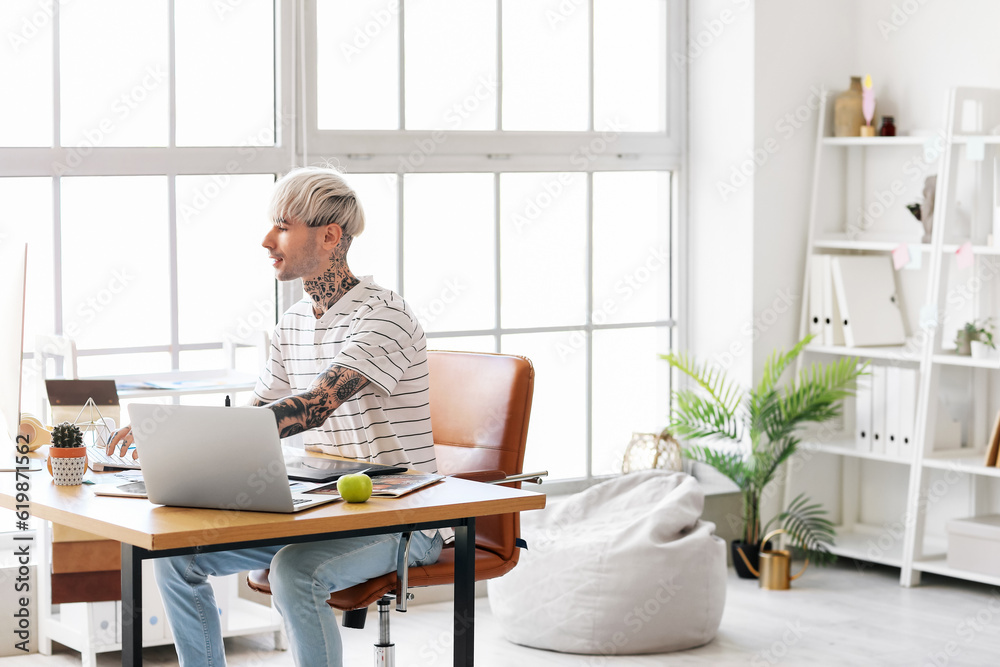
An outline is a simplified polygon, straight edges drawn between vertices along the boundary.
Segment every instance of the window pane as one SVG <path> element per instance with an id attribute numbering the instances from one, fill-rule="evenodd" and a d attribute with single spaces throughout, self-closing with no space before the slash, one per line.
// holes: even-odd
<path id="1" fill-rule="evenodd" d="M 501 272 L 502 280 L 501 323 L 505 328 L 570 325 L 584 324 L 586 312 L 586 282 L 580 278 L 586 275 L 587 265 L 586 256 L 587 192 L 585 175 L 576 173 L 514 173 L 501 175 Z M 538 307 L 539 289 L 543 285 L 558 286 L 558 296 L 547 300 L 543 309 Z"/>
<path id="2" fill-rule="evenodd" d="M 593 473 L 599 475 L 620 472 L 622 457 L 633 432 L 659 432 L 667 423 L 669 412 L 670 386 L 669 365 L 657 356 L 669 352 L 669 330 L 664 327 L 618 330 L 600 330 L 593 332 L 593 401 L 592 405 Z M 626 385 L 630 390 L 622 391 Z"/>
<path id="3" fill-rule="evenodd" d="M 565 354 L 560 344 L 565 337 L 564 333 L 506 335 L 501 338 L 501 348 L 504 353 L 526 356 L 532 361 L 536 375 L 524 469 L 528 471 L 548 470 L 552 478 L 574 478 L 586 475 L 586 353 Z M 611 410 L 621 422 L 621 412 Z"/>
<path id="4" fill-rule="evenodd" d="M 0 146 L 46 147 L 52 144 L 53 105 L 52 86 L 52 6 L 33 0 L 5 0 L 0 19 L 0 33 L 6 37 L 4 48 L 0 48 L 0 87 L 7 102 L 0 105 Z"/>
<path id="5" fill-rule="evenodd" d="M 664 131 L 666 127 L 667 35 L 667 3 L 663 0 L 594 0 L 594 87 L 595 96 L 594 127 L 598 130 L 645 132 Z"/>
<path id="6" fill-rule="evenodd" d="M 60 5 L 60 32 L 61 138 L 63 146 L 166 146 L 168 137 L 167 2 L 163 0 L 136 2 L 132 0 L 92 0 L 88 2 L 64 3 Z"/>
<path id="7" fill-rule="evenodd" d="M 261 242 L 271 225 L 266 212 L 273 188 L 274 175 L 246 175 L 178 176 L 176 181 L 177 219 L 179 334 L 181 344 L 204 343 L 243 338 L 259 330 L 271 331 L 275 322 L 275 284 L 274 273 Z M 208 298 L 205 290 L 218 290 L 219 298 Z"/>
<path id="8" fill-rule="evenodd" d="M 184 350 L 179 353 L 179 369 L 186 371 L 215 371 L 228 368 L 229 361 L 223 349 L 211 349 L 207 350 Z M 237 348 L 235 371 L 257 377 L 263 366 L 256 347 L 241 346 Z M 241 400 L 233 405 L 242 405 L 249 400 L 252 390 L 247 390 L 234 393 Z M 222 405 L 224 401 L 220 401 L 208 404 Z M 275 320 L 272 312 L 270 319 Z M 234 394 L 230 391 L 231 399 Z M 268 331 L 268 340 L 271 338 Z"/>
<path id="9" fill-rule="evenodd" d="M 0 220 L 0 246 L 28 243 L 27 272 L 23 351 L 32 354 L 35 349 L 35 337 L 40 334 L 55 334 L 54 311 L 52 222 L 52 183 L 50 178 L 0 178 L 0 200 L 4 207 L 4 215 Z M 24 360 L 22 367 L 21 411 L 39 413 L 37 401 L 43 370 L 37 359 Z"/>
<path id="10" fill-rule="evenodd" d="M 502 124 L 504 130 L 535 130 L 580 131 L 588 129 L 589 75 L 588 69 L 589 11 L 587 3 L 568 3 L 563 0 L 503 0 L 503 95 Z"/>
<path id="11" fill-rule="evenodd" d="M 365 213 L 365 230 L 352 243 L 348 257 L 348 263 L 355 275 L 372 275 L 375 283 L 398 292 L 398 221 L 397 176 L 393 174 L 352 174 L 347 176 L 350 185 L 355 189 Z"/>
<path id="12" fill-rule="evenodd" d="M 662 172 L 607 172 L 593 174 L 594 309 L 593 320 L 596 324 L 665 320 L 669 318 L 670 242 L 669 174 Z"/>
<path id="13" fill-rule="evenodd" d="M 274 109 L 274 9 L 272 0 L 243 0 L 239 3 L 209 3 L 202 0 L 175 0 L 176 107 L 176 143 L 181 146 L 207 146 L 240 145 L 268 146 L 275 144 Z"/>
<path id="14" fill-rule="evenodd" d="M 492 328 L 495 323 L 494 204 L 493 174 L 413 174 L 404 176 L 404 234 L 405 298 L 415 310 L 426 331 L 445 331 Z"/>
<path id="15" fill-rule="evenodd" d="M 406 129 L 479 130 L 492 130 L 496 128 L 496 0 L 424 0 L 406 4 L 405 32 L 406 84 Z"/>
<path id="16" fill-rule="evenodd" d="M 433 350 L 486 352 L 491 353 L 496 352 L 496 344 L 494 336 L 460 336 L 452 337 L 433 337 L 428 339 L 428 349 Z"/>
<path id="17" fill-rule="evenodd" d="M 166 352 L 142 353 L 80 356 L 78 360 L 78 372 L 81 377 L 114 377 L 147 373 L 159 373 L 171 370 L 170 354 Z M 155 397 L 147 399 L 135 399 L 139 402 L 159 402 Z M 122 416 L 124 421 L 126 416 L 125 408 L 126 402 L 122 401 Z M 170 402 L 169 397 L 163 402 Z"/>
<path id="18" fill-rule="evenodd" d="M 0 243 L 28 243 L 28 249 L 24 336 L 24 352 L 33 352 L 35 335 L 55 333 L 54 316 L 55 309 L 54 300 L 52 221 L 52 183 L 50 178 L 0 178 L 0 202 L 3 202 L 4 214 L 0 219 Z"/>
<path id="19" fill-rule="evenodd" d="M 169 246 L 167 219 L 167 184 L 165 176 L 133 176 L 129 177 L 77 177 L 62 179 L 62 247 L 63 330 L 65 334 L 75 339 L 81 349 L 166 345 L 170 343 Z"/>
<path id="20" fill-rule="evenodd" d="M 402 0 L 318 0 L 317 5 L 317 96 L 319 129 L 399 129 L 399 7 Z"/>

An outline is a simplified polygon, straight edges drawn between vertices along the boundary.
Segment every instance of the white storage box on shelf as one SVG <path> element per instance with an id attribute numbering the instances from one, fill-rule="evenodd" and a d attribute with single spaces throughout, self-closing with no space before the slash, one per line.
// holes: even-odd
<path id="1" fill-rule="evenodd" d="M 1000 576 L 1000 515 L 989 515 L 962 519 L 952 519 L 947 523 L 948 537 L 947 563 L 949 567 L 994 576 Z"/>

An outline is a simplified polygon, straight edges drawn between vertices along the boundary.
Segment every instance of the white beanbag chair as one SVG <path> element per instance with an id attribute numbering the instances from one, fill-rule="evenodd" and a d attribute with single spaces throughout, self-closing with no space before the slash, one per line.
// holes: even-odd
<path id="1" fill-rule="evenodd" d="M 514 570 L 488 584 L 490 606 L 508 641 L 532 647 L 572 653 L 608 655 L 654 653 L 681 650 L 707 643 L 715 637 L 723 612 L 727 582 L 725 542 L 713 534 L 715 524 L 699 520 L 705 499 L 697 480 L 683 472 L 645 471 L 621 476 L 577 494 L 542 511 L 521 513 L 522 534 L 528 545 Z"/>

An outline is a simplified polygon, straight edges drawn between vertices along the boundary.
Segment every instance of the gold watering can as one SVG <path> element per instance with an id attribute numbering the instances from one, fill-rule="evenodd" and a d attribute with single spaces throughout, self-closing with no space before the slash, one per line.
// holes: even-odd
<path id="1" fill-rule="evenodd" d="M 741 548 L 737 548 L 738 553 L 748 568 L 759 580 L 760 588 L 771 590 L 789 590 L 790 582 L 800 577 L 808 566 L 808 558 L 801 569 L 794 577 L 790 575 L 791 561 L 791 553 L 787 550 L 761 550 L 759 554 L 760 573 L 753 567 L 743 552 Z M 771 537 L 788 532 L 783 529 L 777 529 L 766 535 L 760 544 L 766 545 Z"/>

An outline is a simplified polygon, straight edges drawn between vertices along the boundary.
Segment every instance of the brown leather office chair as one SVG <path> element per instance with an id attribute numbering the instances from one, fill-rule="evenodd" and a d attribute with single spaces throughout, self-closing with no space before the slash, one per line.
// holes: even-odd
<path id="1" fill-rule="evenodd" d="M 518 356 L 467 352 L 429 351 L 430 407 L 437 465 L 440 473 L 485 482 L 502 482 L 509 477 L 521 476 L 533 393 L 534 371 L 530 360 Z M 431 565 L 406 569 L 401 587 L 399 572 L 393 572 L 332 594 L 327 603 L 345 612 L 343 624 L 348 627 L 363 627 L 368 606 L 379 601 L 380 620 L 388 622 L 388 594 L 395 594 L 398 609 L 405 610 L 407 592 L 401 588 L 448 584 L 454 582 L 454 550 L 446 547 L 437 562 Z M 513 568 L 518 560 L 519 514 L 511 514 L 476 518 L 476 581 L 499 577 Z M 252 589 L 269 594 L 268 570 L 255 570 L 248 575 L 248 583 Z M 521 482 L 512 481 L 518 488 Z"/>

